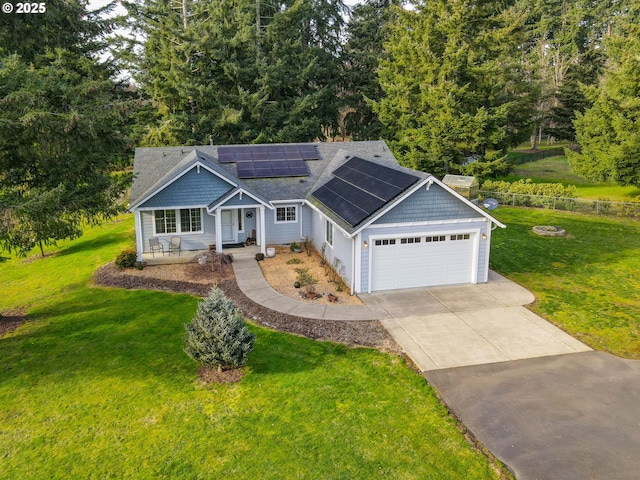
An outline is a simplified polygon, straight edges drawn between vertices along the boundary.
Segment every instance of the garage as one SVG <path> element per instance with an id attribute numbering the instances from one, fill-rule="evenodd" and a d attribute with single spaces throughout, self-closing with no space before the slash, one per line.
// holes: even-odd
<path id="1" fill-rule="evenodd" d="M 426 234 L 406 236 L 397 236 L 386 238 L 371 238 L 371 291 L 466 283 L 473 283 L 473 270 L 476 263 L 475 233 L 465 232 Z"/>

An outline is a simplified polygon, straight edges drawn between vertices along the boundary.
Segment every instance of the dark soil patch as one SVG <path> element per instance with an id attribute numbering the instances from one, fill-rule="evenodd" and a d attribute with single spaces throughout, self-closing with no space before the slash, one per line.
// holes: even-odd
<path id="1" fill-rule="evenodd" d="M 223 384 L 232 383 L 236 383 L 240 381 L 244 375 L 244 369 L 240 368 L 220 371 L 215 367 L 200 366 L 198 370 L 198 382 L 205 385 L 212 383 Z"/>
<path id="2" fill-rule="evenodd" d="M 27 264 L 33 263 L 33 262 L 46 259 L 50 257 L 56 256 L 59 252 L 57 251 L 53 251 L 55 252 L 49 252 L 44 254 L 44 256 L 40 254 L 37 254 L 29 257 L 23 260 L 22 263 Z"/>
<path id="3" fill-rule="evenodd" d="M 148 267 L 141 271 L 131 270 L 120 270 L 112 264 L 107 264 L 96 271 L 92 279 L 96 285 L 131 289 L 158 290 L 189 294 L 202 297 L 206 297 L 215 283 L 244 315 L 253 322 L 270 328 L 318 340 L 325 340 L 342 343 L 352 346 L 363 346 L 375 348 L 392 353 L 400 353 L 401 349 L 382 325 L 377 321 L 344 321 L 309 319 L 281 313 L 264 307 L 247 298 L 237 285 L 231 265 L 223 265 L 212 272 L 210 266 L 202 267 L 197 264 L 171 265 Z M 173 270 L 174 277 L 183 278 L 182 280 L 172 280 L 165 278 L 158 278 L 162 272 L 163 267 Z"/>
<path id="4" fill-rule="evenodd" d="M 11 312 L 0 315 L 0 337 L 2 337 L 17 329 L 20 326 L 28 321 L 28 317 L 20 312 Z"/>

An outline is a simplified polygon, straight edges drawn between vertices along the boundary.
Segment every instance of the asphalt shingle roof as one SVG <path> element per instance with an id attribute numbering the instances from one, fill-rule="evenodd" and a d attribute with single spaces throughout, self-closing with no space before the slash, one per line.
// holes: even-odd
<path id="1" fill-rule="evenodd" d="M 134 164 L 134 181 L 131 191 L 131 205 L 135 206 L 170 182 L 176 176 L 189 169 L 199 162 L 248 191 L 268 201 L 306 199 L 338 224 L 344 231 L 352 232 L 354 228 L 312 196 L 312 192 L 332 179 L 332 172 L 353 157 L 358 157 L 392 169 L 404 172 L 425 179 L 429 174 L 401 167 L 384 141 L 363 141 L 359 142 L 327 142 L 315 144 L 320 158 L 306 161 L 309 171 L 309 176 L 298 177 L 238 179 L 236 163 L 218 163 L 218 146 L 164 147 L 136 149 Z M 209 202 L 213 202 L 217 199 L 213 198 Z"/>

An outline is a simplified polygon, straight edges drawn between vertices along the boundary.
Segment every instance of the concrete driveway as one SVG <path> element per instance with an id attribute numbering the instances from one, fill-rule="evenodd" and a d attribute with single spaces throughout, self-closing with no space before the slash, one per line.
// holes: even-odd
<path id="1" fill-rule="evenodd" d="M 407 354 L 422 371 L 483 364 L 588 351 L 591 349 L 522 306 L 533 302 L 535 298 L 529 291 L 492 271 L 488 283 L 484 284 L 421 288 L 359 295 L 380 320 Z"/>

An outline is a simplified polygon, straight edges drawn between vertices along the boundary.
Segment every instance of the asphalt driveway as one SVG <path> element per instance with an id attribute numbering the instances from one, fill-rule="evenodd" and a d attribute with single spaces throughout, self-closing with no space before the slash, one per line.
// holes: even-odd
<path id="1" fill-rule="evenodd" d="M 508 466 L 519 480 L 634 480 L 640 478 L 640 361 L 624 360 L 605 353 L 592 352 L 424 372 L 427 381 L 434 386 L 450 409 L 496 457 Z"/>
<path id="2" fill-rule="evenodd" d="M 492 271 L 488 282 L 483 284 L 421 288 L 359 295 L 418 367 L 422 371 L 483 364 L 589 351 L 588 347 L 522 306 L 533 302 L 535 298 L 529 291 Z"/>

